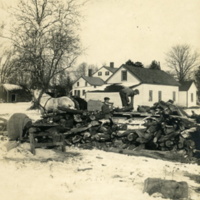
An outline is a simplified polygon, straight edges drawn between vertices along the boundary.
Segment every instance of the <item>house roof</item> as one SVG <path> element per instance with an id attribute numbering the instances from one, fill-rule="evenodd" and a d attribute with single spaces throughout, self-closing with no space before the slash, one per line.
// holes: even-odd
<path id="1" fill-rule="evenodd" d="M 179 91 L 188 91 L 191 86 L 193 82 L 194 81 L 186 81 L 179 83 L 181 84 L 179 88 Z"/>
<path id="2" fill-rule="evenodd" d="M 114 73 L 119 69 L 117 68 L 111 67 L 103 66 L 104 68 L 112 72 L 113 73 Z"/>
<path id="3" fill-rule="evenodd" d="M 99 86 L 103 85 L 104 83 L 104 82 L 101 78 L 97 77 L 83 76 L 81 77 L 86 80 L 90 85 Z"/>
<path id="4" fill-rule="evenodd" d="M 3 88 L 4 86 L 5 90 L 10 91 L 16 90 L 20 90 L 23 88 L 21 86 L 12 84 L 3 84 Z"/>
<path id="5" fill-rule="evenodd" d="M 178 86 L 180 85 L 172 76 L 161 70 L 152 69 L 139 67 L 129 66 L 131 65 L 125 65 L 125 64 L 121 66 L 123 67 L 128 70 L 128 71 L 139 79 L 142 83 L 153 84 L 167 85 Z"/>
<path id="6" fill-rule="evenodd" d="M 114 83 L 112 84 L 105 84 L 97 88 L 90 89 L 89 92 L 118 92 L 122 89 L 127 87 L 134 88 L 138 87 L 140 84 L 134 85 L 133 84 L 129 85 L 122 83 Z"/>

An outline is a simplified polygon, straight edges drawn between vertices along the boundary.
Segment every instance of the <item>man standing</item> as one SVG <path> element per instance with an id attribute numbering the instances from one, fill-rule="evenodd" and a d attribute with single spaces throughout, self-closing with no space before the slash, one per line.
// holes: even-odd
<path id="1" fill-rule="evenodd" d="M 119 91 L 122 103 L 122 106 L 126 108 L 127 107 L 132 107 L 133 109 L 133 100 L 135 95 L 139 94 L 139 90 L 137 89 L 134 90 L 128 87 L 123 88 L 121 91 L 120 89 L 120 93 Z M 129 98 L 130 96 L 131 100 L 130 102 Z"/>
<path id="2" fill-rule="evenodd" d="M 113 108 L 111 107 L 113 107 L 113 103 L 111 103 L 109 102 L 110 98 L 109 97 L 105 97 L 104 100 L 104 102 L 101 108 L 102 113 L 104 117 L 104 118 L 108 119 L 111 118 L 112 114 L 113 113 L 111 113 Z"/>

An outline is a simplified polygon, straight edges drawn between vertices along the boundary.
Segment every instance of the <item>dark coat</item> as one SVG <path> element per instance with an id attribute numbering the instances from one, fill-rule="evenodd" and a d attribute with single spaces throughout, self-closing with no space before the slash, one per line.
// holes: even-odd
<path id="1" fill-rule="evenodd" d="M 8 136 L 10 140 L 15 140 L 20 139 L 21 141 L 23 137 L 27 128 L 31 126 L 32 122 L 30 118 L 25 114 L 21 113 L 14 113 L 10 118 L 7 123 L 7 126 Z"/>

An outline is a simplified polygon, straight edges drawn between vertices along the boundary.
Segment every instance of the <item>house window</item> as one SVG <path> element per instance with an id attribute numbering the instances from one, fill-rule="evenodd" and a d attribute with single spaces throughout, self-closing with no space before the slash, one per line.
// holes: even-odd
<path id="1" fill-rule="evenodd" d="M 105 74 L 107 76 L 109 76 L 109 71 L 106 71 Z"/>
<path id="2" fill-rule="evenodd" d="M 77 82 L 77 86 L 79 86 L 79 82 Z"/>
<path id="3" fill-rule="evenodd" d="M 77 90 L 77 96 L 80 97 L 80 90 Z"/>
<path id="4" fill-rule="evenodd" d="M 85 86 L 87 86 L 87 82 L 85 82 Z"/>
<path id="5" fill-rule="evenodd" d="M 121 74 L 122 75 L 121 78 L 122 81 L 127 81 L 127 71 L 122 71 Z"/>
<path id="6" fill-rule="evenodd" d="M 149 90 L 149 101 L 153 101 L 153 90 Z"/>
<path id="7" fill-rule="evenodd" d="M 173 101 L 176 101 L 176 93 L 177 92 L 173 91 L 172 98 Z"/>
<path id="8" fill-rule="evenodd" d="M 74 90 L 74 96 L 76 96 L 77 90 Z"/>
<path id="9" fill-rule="evenodd" d="M 194 100 L 194 95 L 195 94 L 191 93 L 191 102 L 195 101 Z"/>
<path id="10" fill-rule="evenodd" d="M 162 99 L 162 91 L 158 91 L 158 101 L 161 101 Z"/>
<path id="11" fill-rule="evenodd" d="M 82 95 L 85 95 L 85 90 L 82 90 Z"/>
<path id="12" fill-rule="evenodd" d="M 98 76 L 102 76 L 102 72 L 98 72 Z"/>

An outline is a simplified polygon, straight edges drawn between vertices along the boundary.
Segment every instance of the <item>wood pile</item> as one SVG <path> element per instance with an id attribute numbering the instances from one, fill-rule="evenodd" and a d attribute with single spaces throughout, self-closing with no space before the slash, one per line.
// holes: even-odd
<path id="1" fill-rule="evenodd" d="M 181 110 L 173 105 L 169 105 L 164 102 L 159 102 L 152 107 L 151 110 L 152 116 L 146 118 L 142 120 L 143 127 L 141 127 L 136 129 L 130 126 L 129 121 L 131 124 L 131 119 L 126 123 L 115 123 L 110 119 L 103 119 L 100 113 L 91 112 L 87 111 L 73 110 L 66 108 L 61 108 L 55 113 L 49 113 L 43 116 L 42 120 L 35 122 L 38 124 L 46 124 L 50 123 L 58 125 L 51 129 L 47 129 L 46 131 L 52 131 L 62 133 L 65 137 L 65 142 L 66 146 L 75 146 L 88 149 L 96 148 L 101 149 L 112 148 L 132 150 L 138 150 L 143 149 L 165 151 L 176 151 L 183 150 L 187 156 L 191 156 L 195 147 L 195 143 L 191 140 L 184 137 L 183 132 L 195 126 L 194 122 L 187 118 Z M 134 115 L 133 117 L 132 121 L 134 121 Z M 154 115 L 157 117 L 152 117 Z"/>

